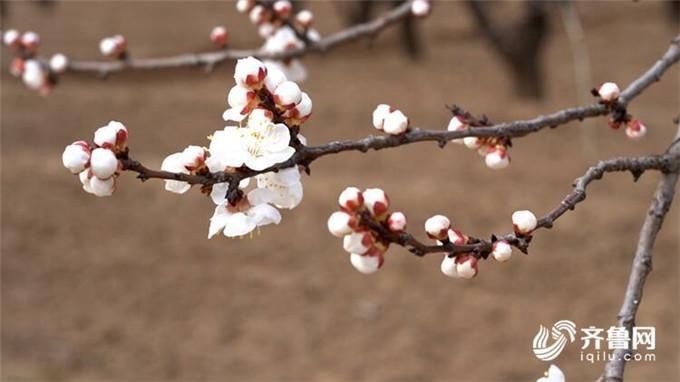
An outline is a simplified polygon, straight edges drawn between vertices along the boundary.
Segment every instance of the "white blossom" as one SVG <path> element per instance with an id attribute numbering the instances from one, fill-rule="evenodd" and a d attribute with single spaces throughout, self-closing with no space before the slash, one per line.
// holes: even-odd
<path id="1" fill-rule="evenodd" d="M 297 167 L 291 167 L 275 172 L 270 172 L 258 175 L 256 177 L 258 187 L 266 189 L 272 192 L 272 204 L 279 208 L 292 209 L 299 205 L 303 197 L 303 187 L 300 178 L 300 172 Z"/>
<path id="2" fill-rule="evenodd" d="M 89 188 L 93 194 L 99 197 L 111 196 L 115 189 L 115 177 L 110 177 L 106 179 L 102 179 L 96 176 L 94 176 L 89 179 Z"/>
<path id="3" fill-rule="evenodd" d="M 114 175 L 118 168 L 119 163 L 113 151 L 105 148 L 96 148 L 91 153 L 90 163 L 92 172 L 94 176 L 100 179 L 107 179 Z"/>
<path id="4" fill-rule="evenodd" d="M 90 152 L 89 145 L 83 141 L 78 141 L 66 146 L 66 147 L 62 155 L 62 164 L 73 173 L 76 174 L 81 172 L 88 166 L 90 158 Z"/>
<path id="5" fill-rule="evenodd" d="M 512 215 L 512 220 L 515 231 L 521 234 L 525 234 L 531 232 L 536 228 L 537 224 L 537 219 L 535 215 L 531 211 L 525 210 L 515 211 Z"/>
<path id="6" fill-rule="evenodd" d="M 41 63 L 36 60 L 30 59 L 24 61 L 24 70 L 22 76 L 23 82 L 30 88 L 35 90 L 39 90 L 46 86 L 47 82 L 47 74 L 44 69 Z"/>
<path id="7" fill-rule="evenodd" d="M 335 211 L 329 218 L 327 224 L 328 229 L 330 233 L 337 237 L 341 238 L 351 233 L 353 229 L 352 227 L 355 223 L 353 217 L 347 213 L 342 211 Z"/>
<path id="8" fill-rule="evenodd" d="M 620 90 L 617 84 L 612 82 L 606 82 L 599 87 L 598 92 L 602 100 L 610 102 L 616 100 L 620 95 Z"/>
<path id="9" fill-rule="evenodd" d="M 388 114 L 384 121 L 383 128 L 384 132 L 389 134 L 396 135 L 404 133 L 408 129 L 409 121 L 407 117 L 399 110 L 395 110 Z"/>
<path id="10" fill-rule="evenodd" d="M 265 189 L 255 188 L 248 193 L 246 197 L 233 206 L 226 200 L 217 206 L 212 217 L 211 217 L 208 237 L 211 238 L 216 234 L 221 232 L 228 237 L 234 237 L 246 235 L 258 227 L 270 224 L 279 224 L 281 220 L 281 216 L 277 209 L 267 203 L 272 199 L 271 192 Z"/>
<path id="11" fill-rule="evenodd" d="M 457 270 L 456 257 L 450 257 L 446 254 L 443 258 L 440 268 L 441 272 L 445 275 L 449 277 L 455 278 L 459 278 Z"/>
<path id="12" fill-rule="evenodd" d="M 288 109 L 293 107 L 301 101 L 302 97 L 302 93 L 299 87 L 295 82 L 289 81 L 284 81 L 276 88 L 273 94 L 276 104 L 284 108 Z"/>
<path id="13" fill-rule="evenodd" d="M 488 153 L 485 154 L 485 162 L 486 166 L 492 169 L 502 169 L 507 168 L 510 162 L 508 153 L 506 149 L 501 147 L 491 149 Z"/>
<path id="14" fill-rule="evenodd" d="M 366 274 L 371 274 L 377 272 L 383 264 L 384 259 L 382 255 L 378 255 L 374 256 L 370 255 L 360 255 L 353 252 L 350 256 L 350 262 L 355 269 L 361 273 Z"/>
<path id="15" fill-rule="evenodd" d="M 282 83 L 287 80 L 285 73 L 281 69 L 281 65 L 276 61 L 266 61 L 267 73 L 264 84 L 266 89 L 270 92 L 273 93 L 276 88 Z"/>
<path id="16" fill-rule="evenodd" d="M 378 130 L 383 130 L 384 124 L 386 117 L 390 114 L 391 110 L 390 106 L 386 104 L 379 104 L 373 112 L 372 118 L 373 126 Z"/>
<path id="17" fill-rule="evenodd" d="M 259 89 L 263 83 L 264 80 L 267 75 L 267 69 L 263 62 L 253 57 L 248 57 L 243 59 L 239 59 L 235 67 L 234 78 L 237 84 L 248 89 Z"/>
<path id="18" fill-rule="evenodd" d="M 67 69 L 69 61 L 67 57 L 63 54 L 58 53 L 58 54 L 53 55 L 50 59 L 49 64 L 50 69 L 56 73 L 62 73 Z"/>
<path id="19" fill-rule="evenodd" d="M 464 129 L 468 127 L 462 120 L 459 116 L 453 116 L 449 122 L 447 129 L 449 131 L 459 131 Z M 458 144 L 463 144 L 464 140 L 463 138 L 458 138 L 460 139 L 455 139 L 451 141 Z"/>
<path id="20" fill-rule="evenodd" d="M 344 236 L 343 241 L 343 249 L 349 253 L 355 254 L 362 255 L 368 252 L 374 244 L 374 240 L 372 235 L 368 232 L 363 231 L 361 232 L 352 232 L 349 234 Z"/>
<path id="21" fill-rule="evenodd" d="M 493 243 L 492 247 L 492 251 L 491 253 L 494 258 L 495 259 L 500 262 L 504 262 L 510 259 L 512 252 L 512 248 L 510 244 L 506 241 L 497 241 Z"/>
<path id="22" fill-rule="evenodd" d="M 462 278 L 469 279 L 473 278 L 478 274 L 477 263 L 478 261 L 476 257 L 469 255 L 459 255 L 456 259 L 456 272 L 458 276 Z"/>

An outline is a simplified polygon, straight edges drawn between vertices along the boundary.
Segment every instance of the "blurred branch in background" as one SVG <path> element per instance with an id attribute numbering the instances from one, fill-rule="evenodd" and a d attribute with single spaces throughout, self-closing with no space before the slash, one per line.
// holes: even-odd
<path id="1" fill-rule="evenodd" d="M 653 199 L 641 229 L 631 271 L 622 306 L 618 315 L 618 326 L 625 327 L 632 338 L 632 329 L 635 324 L 636 315 L 642 300 L 644 286 L 648 275 L 652 269 L 652 259 L 653 249 L 657 235 L 661 229 L 674 197 L 679 174 L 677 167 L 674 171 L 665 172 L 659 182 Z M 598 381 L 605 382 L 619 382 L 623 381 L 624 370 L 626 362 L 624 357 L 631 354 L 631 350 L 626 349 L 616 349 L 612 358 L 606 363 L 604 373 Z M 680 155 L 680 123 L 678 123 L 678 132 L 667 153 L 673 155 Z"/>
<path id="2" fill-rule="evenodd" d="M 488 8 L 492 4 L 485 2 L 471 0 L 467 3 L 481 31 L 488 40 L 495 51 L 510 70 L 513 75 L 516 91 L 519 96 L 538 99 L 543 96 L 543 76 L 541 68 L 541 55 L 548 29 L 548 14 L 546 10 L 547 4 L 541 1 L 529 1 L 525 3 L 526 11 L 522 18 L 510 26 L 499 27 L 499 23 L 493 20 Z"/>
<path id="3" fill-rule="evenodd" d="M 579 14 L 573 1 L 569 0 L 565 0 L 560 3 L 560 12 L 562 20 L 570 46 L 573 61 L 577 100 L 578 104 L 583 104 L 587 102 L 588 89 L 592 86 L 591 66 L 589 53 L 585 41 L 585 36 Z M 589 121 L 585 121 L 581 129 L 581 147 L 585 158 L 590 159 L 597 157 L 597 148 L 596 131 L 589 128 L 591 124 Z"/>

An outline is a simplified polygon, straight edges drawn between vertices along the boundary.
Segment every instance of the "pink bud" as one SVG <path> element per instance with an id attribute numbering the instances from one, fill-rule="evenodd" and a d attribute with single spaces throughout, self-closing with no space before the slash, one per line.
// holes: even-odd
<path id="1" fill-rule="evenodd" d="M 289 81 L 284 81 L 276 88 L 273 95 L 275 103 L 280 106 L 286 109 L 290 109 L 299 103 L 302 99 L 302 93 L 299 87 L 295 82 Z"/>
<path id="2" fill-rule="evenodd" d="M 509 156 L 505 147 L 499 145 L 492 149 L 486 154 L 485 159 L 486 166 L 492 169 L 502 169 L 507 168 L 510 162 Z"/>
<path id="3" fill-rule="evenodd" d="M 368 188 L 363 193 L 364 205 L 373 216 L 379 217 L 387 213 L 389 206 L 389 199 L 385 192 L 381 189 L 377 188 Z"/>
<path id="4" fill-rule="evenodd" d="M 113 151 L 103 148 L 98 148 L 92 151 L 90 160 L 91 166 L 91 170 L 94 176 L 101 179 L 106 179 L 114 175 L 118 168 L 118 161 Z"/>
<path id="5" fill-rule="evenodd" d="M 374 243 L 374 239 L 370 232 L 363 231 L 361 232 L 353 232 L 349 234 L 344 236 L 343 241 L 343 249 L 349 253 L 362 255 L 366 253 L 372 247 Z"/>
<path id="6" fill-rule="evenodd" d="M 396 110 L 387 115 L 384 121 L 383 129 L 386 133 L 394 135 L 402 134 L 408 129 L 409 121 L 407 117 L 399 110 Z"/>
<path id="7" fill-rule="evenodd" d="M 492 250 L 491 254 L 497 261 L 502 262 L 509 260 L 512 254 L 512 248 L 510 244 L 506 241 L 497 241 L 492 244 Z"/>
<path id="8" fill-rule="evenodd" d="M 11 47 L 17 47 L 20 43 L 20 34 L 17 30 L 13 29 L 12 29 L 5 31 L 3 35 L 3 42 L 6 46 Z"/>
<path id="9" fill-rule="evenodd" d="M 512 214 L 512 219 L 514 231 L 518 234 L 527 234 L 534 230 L 537 226 L 537 219 L 535 215 L 530 211 L 526 210 L 520 210 L 522 211 L 517 211 Z"/>
<path id="10" fill-rule="evenodd" d="M 379 104 L 373 112 L 372 121 L 375 128 L 379 130 L 383 130 L 384 122 L 386 118 L 391 112 L 391 107 L 386 104 Z"/>
<path id="11" fill-rule="evenodd" d="M 287 0 L 279 0 L 274 3 L 273 8 L 279 17 L 285 18 L 289 16 L 292 10 L 292 4 Z"/>
<path id="12" fill-rule="evenodd" d="M 469 279 L 473 278 L 477 275 L 478 271 L 478 265 L 477 267 L 478 259 L 471 255 L 465 254 L 456 256 L 456 271 L 458 275 L 462 278 Z"/>
<path id="13" fill-rule="evenodd" d="M 228 36 L 227 29 L 223 26 L 215 26 L 212 30 L 209 36 L 210 40 L 218 47 L 223 47 L 227 45 L 228 41 Z"/>
<path id="14" fill-rule="evenodd" d="M 89 145 L 84 141 L 76 141 L 66 147 L 62 155 L 62 164 L 73 173 L 76 174 L 81 172 L 88 166 L 90 158 L 90 152 Z"/>
<path id="15" fill-rule="evenodd" d="M 358 188 L 354 187 L 348 187 L 342 191 L 340 195 L 338 200 L 340 207 L 348 211 L 355 211 L 363 206 L 364 200 L 362 192 Z"/>
<path id="16" fill-rule="evenodd" d="M 599 86 L 598 93 L 603 100 L 609 102 L 616 100 L 620 95 L 620 90 L 617 84 L 612 82 L 607 82 Z"/>
<path id="17" fill-rule="evenodd" d="M 444 255 L 440 268 L 443 274 L 449 277 L 456 278 L 460 278 L 457 271 L 456 256 L 450 257 L 448 255 Z"/>
<path id="18" fill-rule="evenodd" d="M 308 10 L 302 10 L 296 14 L 296 20 L 302 27 L 307 28 L 313 23 L 313 19 L 314 19 L 312 12 Z"/>
<path id="19" fill-rule="evenodd" d="M 235 67 L 234 78 L 237 84 L 243 87 L 251 89 L 259 89 L 262 85 L 267 74 L 267 68 L 261 61 L 253 57 L 248 57 L 243 59 L 239 59 Z"/>
<path id="20" fill-rule="evenodd" d="M 406 216 L 401 212 L 394 212 L 389 215 L 387 220 L 387 224 L 389 229 L 393 232 L 401 232 L 405 230 L 406 226 Z"/>
<path id="21" fill-rule="evenodd" d="M 330 233 L 337 237 L 343 237 L 352 233 L 353 227 L 356 227 L 356 219 L 352 216 L 345 212 L 337 211 L 332 214 L 329 218 L 327 224 L 328 229 Z"/>
<path id="22" fill-rule="evenodd" d="M 360 272 L 364 274 L 371 274 L 377 272 L 382 266 L 384 262 L 384 258 L 382 254 L 372 255 L 360 255 L 353 252 L 350 256 L 350 261 L 353 267 Z"/>
<path id="23" fill-rule="evenodd" d="M 428 0 L 414 0 L 411 5 L 411 10 L 412 14 L 418 17 L 423 17 L 428 15 L 430 11 L 430 4 Z"/>
<path id="24" fill-rule="evenodd" d="M 425 230 L 428 236 L 433 239 L 442 240 L 446 239 L 448 235 L 448 231 L 451 226 L 451 222 L 446 216 L 440 215 L 434 215 L 426 220 L 425 225 Z"/>
<path id="25" fill-rule="evenodd" d="M 627 123 L 625 132 L 628 137 L 633 140 L 638 140 L 642 138 L 646 135 L 647 130 L 646 126 L 636 119 L 634 119 Z"/>

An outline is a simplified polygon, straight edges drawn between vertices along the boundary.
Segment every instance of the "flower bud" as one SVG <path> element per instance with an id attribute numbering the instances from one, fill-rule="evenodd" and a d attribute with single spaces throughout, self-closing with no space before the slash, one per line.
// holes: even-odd
<path id="1" fill-rule="evenodd" d="M 62 164 L 73 173 L 76 174 L 81 172 L 88 166 L 90 158 L 90 152 L 89 145 L 84 141 L 78 141 L 66 146 L 66 147 L 62 155 Z"/>
<path id="2" fill-rule="evenodd" d="M 373 112 L 372 121 L 375 128 L 379 130 L 383 130 L 384 122 L 386 118 L 391 112 L 391 107 L 386 104 L 379 104 Z"/>
<path id="3" fill-rule="evenodd" d="M 47 74 L 40 62 L 36 60 L 30 59 L 24 61 L 24 69 L 22 75 L 22 79 L 25 85 L 34 90 L 39 90 L 47 86 Z"/>
<path id="4" fill-rule="evenodd" d="M 92 176 L 90 169 L 86 169 L 79 173 L 79 180 L 80 180 L 83 187 L 83 190 L 87 192 L 92 194 L 94 193 L 90 185 Z"/>
<path id="5" fill-rule="evenodd" d="M 478 265 L 477 267 L 478 259 L 472 255 L 464 254 L 456 256 L 456 271 L 459 277 L 467 279 L 472 279 L 477 275 L 478 271 Z"/>
<path id="6" fill-rule="evenodd" d="M 22 77 L 23 74 L 25 69 L 25 61 L 21 58 L 17 58 L 19 57 L 13 59 L 10 65 L 10 74 L 11 74 L 16 77 Z"/>
<path id="7" fill-rule="evenodd" d="M 462 130 L 468 127 L 459 116 L 453 116 L 449 122 L 447 129 L 449 131 L 457 131 Z M 454 139 L 452 142 L 459 144 L 463 144 L 463 139 L 461 138 L 459 139 Z"/>
<path id="8" fill-rule="evenodd" d="M 106 179 L 114 175 L 118 168 L 118 160 L 113 151 L 103 148 L 97 148 L 92 151 L 90 160 L 91 170 L 94 176 L 101 179 Z"/>
<path id="9" fill-rule="evenodd" d="M 510 244 L 506 241 L 500 240 L 502 241 L 497 241 L 492 244 L 492 250 L 491 254 L 497 261 L 502 262 L 509 260 L 512 254 L 512 248 Z"/>
<path id="10" fill-rule="evenodd" d="M 477 150 L 483 145 L 478 137 L 465 137 L 464 139 L 463 137 L 463 142 L 466 147 L 470 149 Z"/>
<path id="11" fill-rule="evenodd" d="M 262 85 L 267 74 L 267 68 L 261 61 L 253 57 L 248 57 L 243 59 L 239 59 L 235 67 L 234 78 L 237 84 L 243 87 L 251 89 L 259 89 Z"/>
<path id="12" fill-rule="evenodd" d="M 509 156 L 505 147 L 500 145 L 499 145 L 489 151 L 485 156 L 485 160 L 486 166 L 492 169 L 502 169 L 507 168 L 510 162 Z"/>
<path id="13" fill-rule="evenodd" d="M 514 231 L 518 234 L 527 234 L 534 230 L 537 226 L 537 218 L 531 211 L 525 210 L 520 211 L 515 211 L 512 215 L 512 219 Z"/>
<path id="14" fill-rule="evenodd" d="M 385 192 L 381 189 L 377 188 L 368 188 L 363 193 L 364 205 L 373 216 L 378 217 L 382 216 L 386 213 L 389 207 L 389 199 Z"/>
<path id="15" fill-rule="evenodd" d="M 308 28 L 313 22 L 314 17 L 312 12 L 308 10 L 300 10 L 296 15 L 296 21 L 304 28 Z"/>
<path id="16" fill-rule="evenodd" d="M 115 178 L 111 177 L 105 179 L 101 179 L 95 176 L 89 179 L 89 187 L 92 193 L 99 197 L 111 196 L 115 189 Z"/>
<path id="17" fill-rule="evenodd" d="M 411 11 L 414 16 L 421 17 L 427 16 L 429 14 L 431 5 L 429 1 L 427 0 L 414 0 L 411 4 Z"/>
<path id="18" fill-rule="evenodd" d="M 299 103 L 293 108 L 288 111 L 288 116 L 292 118 L 303 120 L 310 116 L 312 111 L 312 102 L 310 98 L 306 92 L 302 92 L 301 99 Z"/>
<path id="19" fill-rule="evenodd" d="M 626 127 L 625 132 L 628 137 L 633 140 L 638 140 L 642 138 L 646 135 L 647 130 L 646 126 L 636 119 L 634 119 L 628 122 Z"/>
<path id="20" fill-rule="evenodd" d="M 448 231 L 451 227 L 451 223 L 449 219 L 445 216 L 441 215 L 434 215 L 426 220 L 425 225 L 425 230 L 428 236 L 433 239 L 442 240 L 446 239 L 448 236 Z"/>
<path id="21" fill-rule="evenodd" d="M 363 206 L 364 200 L 363 194 L 358 188 L 354 187 L 348 187 L 344 190 L 343 190 L 339 196 L 338 202 L 340 207 L 348 211 L 355 211 Z"/>
<path id="22" fill-rule="evenodd" d="M 17 47 L 20 43 L 20 34 L 17 30 L 13 29 L 9 29 L 11 30 L 6 30 L 3 35 L 3 42 L 6 46 L 11 47 Z"/>
<path id="23" fill-rule="evenodd" d="M 384 262 L 384 258 L 382 254 L 372 255 L 360 255 L 353 252 L 350 256 L 350 261 L 353 267 L 360 272 L 364 274 L 371 274 L 377 272 L 382 266 Z"/>
<path id="24" fill-rule="evenodd" d="M 287 80 L 286 76 L 283 71 L 273 66 L 267 65 L 267 75 L 264 81 L 265 88 L 272 94 L 280 84 Z"/>
<path id="25" fill-rule="evenodd" d="M 356 225 L 356 219 L 352 216 L 345 212 L 339 211 L 335 211 L 329 218 L 327 224 L 328 229 L 330 233 L 337 237 L 343 237 L 352 233 L 353 227 L 357 226 Z"/>
<path id="26" fill-rule="evenodd" d="M 204 164 L 206 157 L 206 153 L 203 147 L 194 145 L 190 145 L 185 148 L 181 153 L 182 157 L 182 161 L 184 165 L 189 171 L 193 171 L 200 167 Z"/>
<path id="27" fill-rule="evenodd" d="M 599 87 L 597 91 L 602 100 L 609 102 L 616 100 L 620 95 L 620 90 L 617 84 L 612 82 L 606 82 Z"/>
<path id="28" fill-rule="evenodd" d="M 459 278 L 457 270 L 456 257 L 454 256 L 450 257 L 446 254 L 443 258 L 440 268 L 443 274 L 449 277 L 455 278 Z"/>
<path id="29" fill-rule="evenodd" d="M 286 0 L 279 0 L 274 3 L 273 8 L 279 17 L 283 18 L 287 18 L 290 14 L 292 10 L 292 5 L 290 1 Z"/>
<path id="30" fill-rule="evenodd" d="M 276 88 L 273 94 L 274 100 L 276 104 L 286 109 L 290 109 L 299 103 L 302 99 L 302 93 L 299 87 L 295 82 L 289 81 L 285 81 L 280 84 Z"/>
<path id="31" fill-rule="evenodd" d="M 389 229 L 393 232 L 399 233 L 405 230 L 406 226 L 406 216 L 401 212 L 394 212 L 389 215 L 387 220 L 387 224 Z"/>
<path id="32" fill-rule="evenodd" d="M 361 255 L 365 254 L 372 247 L 374 243 L 374 239 L 372 235 L 366 231 L 360 232 L 352 232 L 349 234 L 344 236 L 343 241 L 343 249 L 349 253 Z"/>
<path id="33" fill-rule="evenodd" d="M 256 25 L 261 23 L 264 22 L 267 15 L 266 9 L 261 5 L 256 5 L 250 10 L 249 14 L 249 18 L 251 22 L 251 23 L 256 24 Z"/>
<path id="34" fill-rule="evenodd" d="M 110 121 L 107 125 L 97 129 L 94 134 L 94 143 L 98 146 L 112 149 L 123 148 L 127 145 L 128 133 L 127 128 L 122 123 L 115 121 Z"/>
<path id="35" fill-rule="evenodd" d="M 383 128 L 385 132 L 389 134 L 396 135 L 404 133 L 408 128 L 409 122 L 408 118 L 399 110 L 396 110 L 392 112 L 385 118 Z"/>
<path id="36" fill-rule="evenodd" d="M 40 43 L 40 38 L 38 34 L 31 31 L 29 31 L 24 33 L 21 37 L 21 44 L 23 48 L 33 53 L 38 47 Z"/>
<path id="37" fill-rule="evenodd" d="M 100 53 L 105 56 L 108 57 L 114 56 L 116 52 L 116 43 L 114 39 L 110 37 L 108 37 L 101 40 L 100 39 L 99 47 Z"/>
<path id="38" fill-rule="evenodd" d="M 448 229 L 447 234 L 448 238 L 451 243 L 457 245 L 462 245 L 467 244 L 468 238 L 458 230 L 454 229 Z"/>
<path id="39" fill-rule="evenodd" d="M 67 69 L 68 65 L 69 62 L 67 57 L 63 54 L 58 53 L 60 54 L 56 54 L 51 57 L 49 62 L 49 66 L 52 71 L 56 73 L 62 73 Z"/>
<path id="40" fill-rule="evenodd" d="M 275 26 L 271 23 L 267 22 L 262 22 L 258 27 L 258 34 L 261 38 L 266 39 L 268 39 L 273 36 L 276 31 L 276 30 Z"/>
<path id="41" fill-rule="evenodd" d="M 225 47 L 228 43 L 228 34 L 227 29 L 223 26 L 215 26 L 212 30 L 209 36 L 210 40 L 218 47 Z"/>
<path id="42" fill-rule="evenodd" d="M 236 8 L 239 13 L 243 13 L 247 12 L 251 10 L 254 4 L 254 0 L 238 0 L 236 3 Z"/>

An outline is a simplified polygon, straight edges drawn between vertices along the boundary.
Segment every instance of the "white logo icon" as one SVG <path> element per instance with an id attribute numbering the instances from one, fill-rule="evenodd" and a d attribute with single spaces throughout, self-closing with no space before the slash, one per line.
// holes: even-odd
<path id="1" fill-rule="evenodd" d="M 541 324 L 538 332 L 533 340 L 533 351 L 536 357 L 543 361 L 550 361 L 556 359 L 567 344 L 567 340 L 570 344 L 575 341 L 576 326 L 574 322 L 567 320 L 562 320 L 555 323 L 550 331 Z M 554 342 L 548 346 L 548 341 L 551 336 Z"/>

